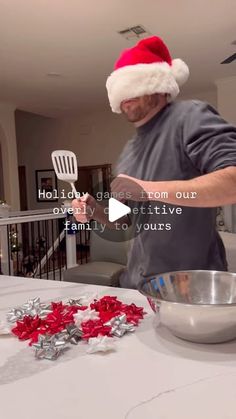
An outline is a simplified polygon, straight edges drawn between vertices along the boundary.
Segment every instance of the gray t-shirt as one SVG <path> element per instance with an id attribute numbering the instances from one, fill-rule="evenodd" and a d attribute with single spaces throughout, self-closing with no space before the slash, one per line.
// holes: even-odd
<path id="1" fill-rule="evenodd" d="M 228 166 L 236 166 L 236 128 L 221 118 L 214 108 L 203 102 L 194 100 L 170 103 L 144 125 L 138 128 L 136 134 L 126 145 L 117 164 L 116 174 L 125 174 L 139 179 L 151 181 L 186 180 L 200 176 Z M 171 229 L 158 231 L 149 229 L 141 232 L 133 241 L 129 253 L 127 268 L 120 280 L 122 286 L 126 287 L 135 288 L 141 279 L 156 274 L 174 270 L 203 269 L 227 270 L 227 265 L 224 246 L 215 228 L 216 208 L 198 208 L 182 206 L 182 214 L 162 215 L 150 215 L 148 223 L 152 225 L 162 223 L 166 225 L 171 224 Z M 145 205 L 162 206 L 163 202 L 147 202 Z M 173 208 L 178 206 L 165 204 L 167 208 Z M 137 216 L 135 222 L 138 222 Z"/>

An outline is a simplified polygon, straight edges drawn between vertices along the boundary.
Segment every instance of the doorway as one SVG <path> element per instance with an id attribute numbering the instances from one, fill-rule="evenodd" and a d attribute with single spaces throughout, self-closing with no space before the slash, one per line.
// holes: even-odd
<path id="1" fill-rule="evenodd" d="M 19 166 L 18 169 L 19 181 L 20 199 L 20 209 L 21 211 L 25 211 L 28 210 L 27 191 L 26 174 L 26 170 L 25 166 Z"/>

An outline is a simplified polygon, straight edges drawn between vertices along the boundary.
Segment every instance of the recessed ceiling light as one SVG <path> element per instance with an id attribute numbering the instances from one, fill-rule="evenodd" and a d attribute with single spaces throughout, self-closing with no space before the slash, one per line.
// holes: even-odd
<path id="1" fill-rule="evenodd" d="M 62 77 L 62 74 L 60 73 L 54 72 L 50 72 L 46 74 L 48 75 L 46 76 L 51 77 L 56 77 L 54 78 L 58 77 Z"/>

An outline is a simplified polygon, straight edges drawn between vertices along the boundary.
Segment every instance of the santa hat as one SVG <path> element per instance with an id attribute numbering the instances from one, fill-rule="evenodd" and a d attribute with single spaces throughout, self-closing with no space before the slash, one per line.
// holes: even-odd
<path id="1" fill-rule="evenodd" d="M 110 104 L 113 112 L 121 113 L 120 106 L 121 102 L 128 99 L 139 97 L 145 95 L 151 95 L 157 93 L 168 94 L 168 101 L 175 99 L 179 92 L 179 87 L 187 81 L 189 74 L 188 66 L 180 59 L 172 59 L 168 49 L 160 37 L 153 36 L 139 41 L 136 46 L 129 49 L 124 50 L 115 64 L 114 70 L 108 78 L 106 84 Z"/>

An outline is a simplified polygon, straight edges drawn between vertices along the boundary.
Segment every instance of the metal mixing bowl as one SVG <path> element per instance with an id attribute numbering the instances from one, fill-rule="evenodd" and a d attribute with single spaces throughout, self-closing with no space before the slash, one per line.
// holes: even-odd
<path id="1" fill-rule="evenodd" d="M 156 313 L 161 324 L 167 328 L 176 336 L 189 341 L 201 343 L 216 343 L 228 341 L 236 338 L 236 273 L 232 273 L 206 270 L 197 270 L 193 271 L 177 271 L 157 275 L 149 279 L 144 279 L 139 283 L 138 288 L 141 293 L 146 296 L 154 312 Z"/>

